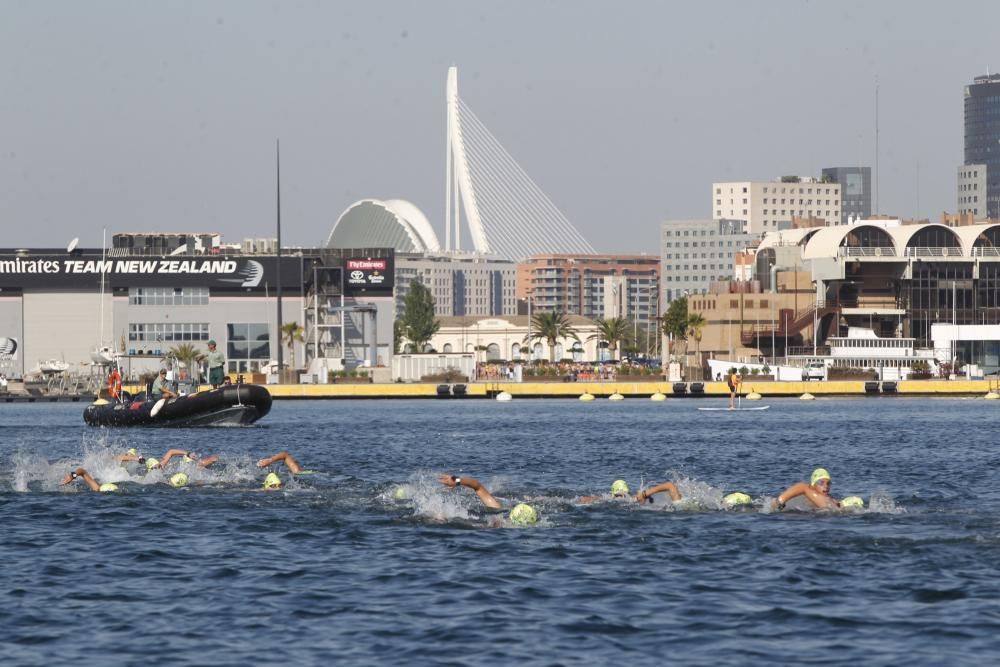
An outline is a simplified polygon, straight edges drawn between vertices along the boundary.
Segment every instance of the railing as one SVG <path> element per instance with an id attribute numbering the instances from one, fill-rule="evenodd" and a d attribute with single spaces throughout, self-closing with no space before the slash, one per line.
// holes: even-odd
<path id="1" fill-rule="evenodd" d="M 961 247 L 907 247 L 904 253 L 906 257 L 960 257 L 963 255 Z"/>
<path id="2" fill-rule="evenodd" d="M 896 257 L 896 252 L 894 247 L 869 247 L 843 246 L 839 248 L 839 256 L 854 257 Z"/>
<path id="3" fill-rule="evenodd" d="M 1000 248 L 989 246 L 978 246 L 972 248 L 972 256 L 985 257 L 1000 257 Z"/>

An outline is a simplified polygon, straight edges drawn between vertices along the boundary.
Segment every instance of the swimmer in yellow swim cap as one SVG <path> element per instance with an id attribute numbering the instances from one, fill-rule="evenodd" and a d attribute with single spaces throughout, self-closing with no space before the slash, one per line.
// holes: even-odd
<path id="1" fill-rule="evenodd" d="M 263 490 L 279 490 L 283 487 L 283 483 L 280 478 L 276 473 L 270 472 L 265 478 L 263 485 Z"/>
<path id="2" fill-rule="evenodd" d="M 630 489 L 627 483 L 624 479 L 615 479 L 610 488 L 610 495 L 612 500 L 620 500 L 628 498 Z M 601 495 L 580 496 L 578 502 L 582 504 L 587 504 L 603 500 L 607 500 L 609 496 Z"/>
<path id="3" fill-rule="evenodd" d="M 472 489 L 480 500 L 487 508 L 497 510 L 503 509 L 502 503 L 489 492 L 477 479 L 470 477 L 462 477 L 445 473 L 439 476 L 440 484 L 453 489 L 464 487 Z M 539 516 L 535 508 L 525 503 L 517 503 L 508 515 L 511 523 L 517 526 L 530 526 L 538 522 Z M 498 520 L 490 523 L 492 527 L 503 527 L 503 522 L 499 521 L 499 517 L 493 517 Z"/>
<path id="4" fill-rule="evenodd" d="M 169 449 L 160 460 L 160 467 L 165 468 L 171 459 L 175 457 L 181 457 L 184 462 L 190 463 L 197 462 L 200 467 L 206 468 L 217 462 L 220 458 L 216 455 L 213 455 L 204 457 L 200 457 L 196 452 L 177 449 Z"/>
<path id="5" fill-rule="evenodd" d="M 786 503 L 793 498 L 804 495 L 813 507 L 824 509 L 840 509 L 840 502 L 829 495 L 831 484 L 831 475 L 825 468 L 816 468 L 811 475 L 809 483 L 801 482 L 794 484 L 778 496 L 776 503 L 776 509 L 784 509 Z"/>
<path id="6" fill-rule="evenodd" d="M 652 496 L 664 492 L 669 493 L 672 501 L 675 502 L 681 500 L 681 495 L 675 484 L 671 482 L 664 482 L 647 489 L 643 489 L 638 492 L 634 498 L 635 502 L 640 503 L 646 501 L 653 502 Z"/>
<path id="7" fill-rule="evenodd" d="M 116 484 L 111 483 L 99 484 L 84 468 L 80 467 L 67 473 L 61 481 L 61 485 L 66 485 L 71 483 L 78 479 L 82 479 L 87 486 L 93 491 L 98 492 L 111 492 L 119 490 Z"/>
<path id="8" fill-rule="evenodd" d="M 257 463 L 257 467 L 262 468 L 267 467 L 277 462 L 283 461 L 291 472 L 296 475 L 302 471 L 300 464 L 286 451 L 282 451 L 274 455 L 260 459 Z"/>

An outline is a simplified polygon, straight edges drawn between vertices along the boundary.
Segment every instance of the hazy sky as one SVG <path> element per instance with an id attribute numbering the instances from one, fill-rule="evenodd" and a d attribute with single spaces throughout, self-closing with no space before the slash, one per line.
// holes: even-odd
<path id="1" fill-rule="evenodd" d="M 658 223 L 669 218 L 711 217 L 711 181 L 818 174 L 824 166 L 874 165 L 874 87 L 880 85 L 880 209 L 886 213 L 937 218 L 942 210 L 955 211 L 956 167 L 962 162 L 962 87 L 990 67 L 1000 70 L 996 36 L 1000 4 L 995 2 L 453 2 L 148 2 L 0 0 L 0 247 L 62 245 L 77 235 L 85 246 L 100 246 L 102 226 L 110 231 L 219 231 L 229 241 L 274 234 L 274 140 L 282 141 L 283 239 L 289 245 L 321 245 L 341 211 L 360 198 L 404 198 L 421 208 L 444 239 L 445 82 L 448 65 L 458 65 L 460 95 L 598 251 L 658 253 Z"/>

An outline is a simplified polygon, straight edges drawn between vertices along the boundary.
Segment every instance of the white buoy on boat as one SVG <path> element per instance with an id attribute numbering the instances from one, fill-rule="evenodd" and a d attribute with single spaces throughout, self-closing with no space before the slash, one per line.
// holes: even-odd
<path id="1" fill-rule="evenodd" d="M 508 402 L 512 400 L 512 396 L 509 392 L 503 391 L 496 395 L 496 400 L 502 402 Z"/>

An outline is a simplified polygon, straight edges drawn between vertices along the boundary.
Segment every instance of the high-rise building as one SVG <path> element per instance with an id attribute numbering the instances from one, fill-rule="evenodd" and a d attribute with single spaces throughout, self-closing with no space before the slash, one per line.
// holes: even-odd
<path id="1" fill-rule="evenodd" d="M 869 219 L 872 213 L 871 167 L 832 167 L 822 169 L 823 180 L 837 182 L 841 187 L 841 215 L 840 224 L 848 224 L 850 220 Z"/>
<path id="2" fill-rule="evenodd" d="M 661 224 L 661 277 L 665 304 L 686 295 L 707 293 L 711 281 L 733 280 L 736 274 L 735 267 L 735 256 L 748 246 L 755 236 L 746 232 L 746 223 L 741 220 L 671 220 Z"/>
<path id="3" fill-rule="evenodd" d="M 975 76 L 973 84 L 965 86 L 964 97 L 964 166 L 981 165 L 985 167 L 986 192 L 978 195 L 981 202 L 985 196 L 986 214 L 988 218 L 1000 218 L 1000 131 L 1000 124 L 996 121 L 1000 113 L 1000 75 Z M 959 169 L 960 178 L 964 170 Z M 958 193 L 961 201 L 962 191 Z"/>
<path id="4" fill-rule="evenodd" d="M 554 254 L 533 256 L 518 265 L 517 292 L 519 300 L 530 297 L 532 308 L 542 311 L 550 311 L 583 316 L 591 319 L 621 317 L 641 323 L 647 323 L 659 316 L 660 257 L 644 255 L 584 255 Z"/>
<path id="5" fill-rule="evenodd" d="M 834 182 L 826 182 L 810 177 L 787 176 L 777 181 L 759 182 L 748 181 L 738 182 L 713 183 L 712 208 L 714 220 L 738 220 L 746 222 L 746 233 L 756 234 L 790 228 L 792 217 L 822 218 L 829 225 L 841 224 L 841 184 Z"/>

